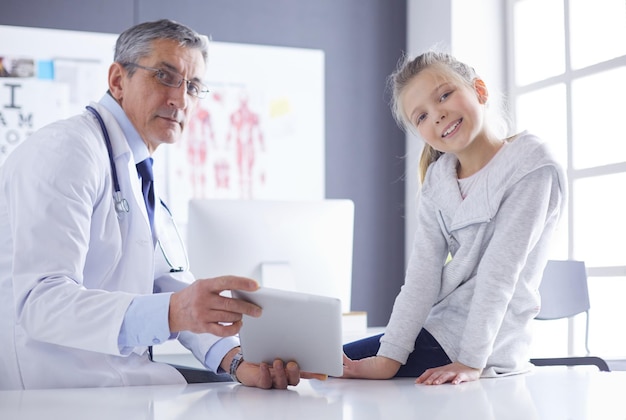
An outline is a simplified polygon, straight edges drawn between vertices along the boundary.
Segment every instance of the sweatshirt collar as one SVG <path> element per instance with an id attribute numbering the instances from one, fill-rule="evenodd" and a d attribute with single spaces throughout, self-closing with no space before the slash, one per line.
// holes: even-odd
<path id="1" fill-rule="evenodd" d="M 529 173 L 545 165 L 557 166 L 555 162 L 546 151 L 544 143 L 534 136 L 523 132 L 490 160 L 488 171 L 480 182 L 476 185 L 471 195 L 463 199 L 457 181 L 457 172 L 458 159 L 452 154 L 446 153 L 430 166 L 422 191 L 422 196 L 432 202 L 434 206 L 449 217 L 449 228 L 453 230 L 461 228 L 471 224 L 490 221 L 498 211 L 500 203 L 506 191 L 510 186 Z"/>

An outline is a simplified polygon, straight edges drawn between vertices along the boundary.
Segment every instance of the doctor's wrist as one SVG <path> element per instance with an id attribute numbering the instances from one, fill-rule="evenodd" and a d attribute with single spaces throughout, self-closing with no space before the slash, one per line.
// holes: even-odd
<path id="1" fill-rule="evenodd" d="M 222 372 L 229 373 L 230 373 L 231 363 L 232 365 L 233 360 L 237 354 L 241 352 L 241 347 L 237 346 L 228 351 L 224 356 L 219 366 Z"/>
<path id="2" fill-rule="evenodd" d="M 241 351 L 239 351 L 233 358 L 231 361 L 229 371 L 231 378 L 234 382 L 238 382 L 241 383 L 241 381 L 237 376 L 237 370 L 241 364 L 242 363 L 244 362 L 243 355 Z"/>

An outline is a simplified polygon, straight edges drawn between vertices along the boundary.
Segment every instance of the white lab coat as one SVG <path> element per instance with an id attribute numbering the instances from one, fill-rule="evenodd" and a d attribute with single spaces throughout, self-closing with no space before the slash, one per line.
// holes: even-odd
<path id="1" fill-rule="evenodd" d="M 186 283 L 176 282 L 160 253 L 155 250 L 132 153 L 115 118 L 102 106 L 91 104 L 101 115 L 109 132 L 121 190 L 131 209 L 118 219 L 113 200 L 113 185 L 108 155 L 100 126 L 90 112 L 50 125 L 35 133 L 14 151 L 0 171 L 0 389 L 82 387 L 185 383 L 181 374 L 169 365 L 150 362 L 145 346 L 122 352 L 118 346 L 118 337 L 125 312 L 136 294 L 152 294 L 153 289 L 170 290 L 182 288 Z M 179 338 L 202 360 L 207 349 L 220 338 L 207 334 L 197 335 L 186 333 Z M 155 220 L 164 216 L 162 206 L 157 206 Z M 190 273 L 179 273 L 188 282 L 193 280 Z M 31 171 L 16 171 L 18 166 L 29 166 Z"/>

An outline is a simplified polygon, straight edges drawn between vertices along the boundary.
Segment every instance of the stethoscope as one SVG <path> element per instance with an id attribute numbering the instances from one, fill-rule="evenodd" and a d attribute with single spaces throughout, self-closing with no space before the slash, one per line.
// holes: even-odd
<path id="1" fill-rule="evenodd" d="M 112 147 L 108 131 L 101 116 L 97 110 L 90 106 L 85 108 L 92 113 L 96 118 L 102 130 L 107 149 L 110 164 L 114 190 L 113 194 L 115 203 L 114 206 L 119 218 L 121 218 L 124 213 L 128 213 L 130 209 L 128 202 L 122 195 L 117 173 L 113 157 Z"/>
<path id="2" fill-rule="evenodd" d="M 112 145 L 110 139 L 107 129 L 101 116 L 97 110 L 90 106 L 86 106 L 86 109 L 92 113 L 96 118 L 101 128 L 106 146 L 110 165 L 114 189 L 113 195 L 114 201 L 114 208 L 120 220 L 126 212 L 127 214 L 130 210 L 129 202 L 123 197 L 119 182 L 116 168 L 113 157 Z M 167 212 L 172 222 L 183 250 L 185 261 L 185 266 L 189 267 L 188 255 L 185 249 L 183 241 L 172 215 L 171 211 L 161 198 L 160 203 Z M 181 272 L 187 269 L 182 266 L 177 266 L 173 265 L 159 240 L 156 241 L 159 246 L 167 263 L 171 267 L 170 272 Z"/>

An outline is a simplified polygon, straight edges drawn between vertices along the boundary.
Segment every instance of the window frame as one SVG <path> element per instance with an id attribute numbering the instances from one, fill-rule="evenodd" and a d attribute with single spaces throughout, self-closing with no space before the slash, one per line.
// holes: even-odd
<path id="1" fill-rule="evenodd" d="M 566 117 L 567 164 L 566 171 L 568 182 L 569 198 L 567 208 L 566 223 L 562 224 L 562 229 L 566 229 L 567 245 L 567 259 L 585 260 L 583 255 L 576 255 L 574 243 L 585 238 L 577 238 L 575 226 L 576 217 L 574 205 L 577 192 L 573 188 L 577 181 L 594 177 L 626 173 L 626 155 L 624 161 L 598 166 L 575 169 L 574 166 L 572 86 L 575 80 L 622 67 L 626 67 L 626 55 L 618 57 L 577 69 L 572 69 L 571 56 L 570 10 L 570 0 L 563 0 L 565 66 L 564 73 L 523 85 L 517 85 L 515 75 L 516 64 L 514 47 L 515 43 L 515 22 L 514 9 L 516 4 L 525 0 L 505 0 L 505 48 L 506 89 L 508 93 L 508 104 L 512 125 L 516 126 L 517 112 L 516 105 L 518 96 L 560 84 L 565 86 Z M 622 257 L 617 265 L 605 266 L 597 266 L 586 263 L 590 292 L 593 288 L 606 290 L 614 280 L 621 281 L 626 277 L 626 246 Z M 581 349 L 574 343 L 580 341 L 580 335 L 585 333 L 580 319 L 576 318 L 567 322 L 567 351 L 568 355 L 576 355 Z M 594 349 L 594 336 L 601 333 L 600 341 L 605 338 L 602 334 L 611 334 L 612 328 L 598 320 L 598 325 L 607 327 L 597 329 L 591 328 L 590 345 L 592 353 Z M 555 350 L 560 344 L 554 335 L 557 330 L 544 330 L 543 335 L 545 341 L 542 345 Z M 618 348 L 610 347 L 611 356 L 623 359 L 626 353 L 621 344 Z M 619 322 L 614 315 L 601 312 L 605 319 L 610 319 Z M 616 242 L 623 247 L 622 237 Z"/>
<path id="2" fill-rule="evenodd" d="M 564 5 L 565 51 L 565 69 L 564 73 L 521 86 L 515 83 L 515 70 L 516 66 L 514 50 L 515 24 L 514 8 L 515 4 L 525 0 L 507 0 L 506 14 L 507 28 L 506 34 L 507 44 L 506 55 L 507 67 L 507 88 L 512 121 L 515 126 L 516 114 L 516 101 L 518 96 L 559 84 L 564 84 L 566 93 L 566 128 L 567 150 L 567 166 L 566 170 L 570 197 L 567 210 L 569 216 L 567 224 L 568 258 L 573 259 L 575 235 L 574 229 L 575 213 L 573 206 L 575 192 L 573 188 L 575 181 L 586 178 L 607 175 L 612 175 L 626 172 L 626 161 L 599 166 L 577 169 L 573 165 L 572 89 L 572 85 L 575 80 L 606 71 L 626 66 L 626 55 L 615 58 L 578 69 L 573 69 L 571 64 L 570 29 L 569 8 L 570 0 L 563 0 Z M 625 251 L 624 263 L 616 266 L 587 266 L 589 277 L 605 277 L 626 276 L 626 253 Z"/>

